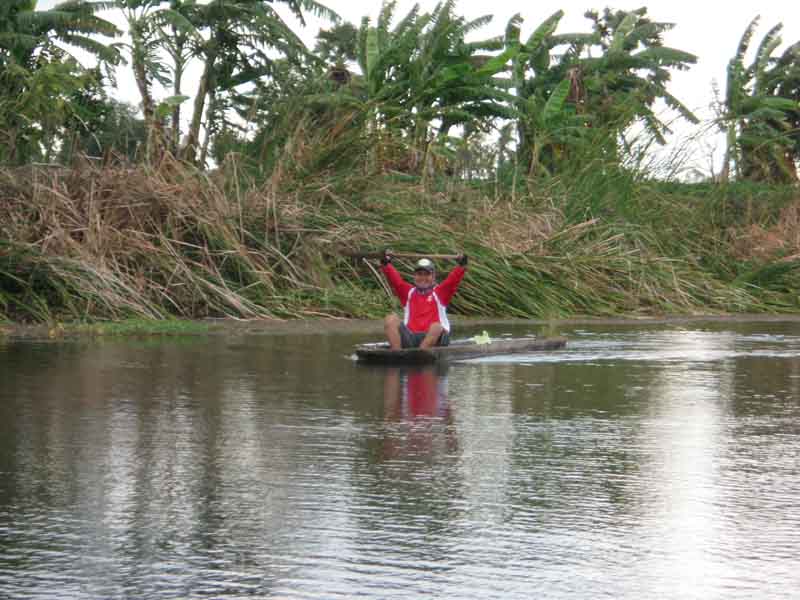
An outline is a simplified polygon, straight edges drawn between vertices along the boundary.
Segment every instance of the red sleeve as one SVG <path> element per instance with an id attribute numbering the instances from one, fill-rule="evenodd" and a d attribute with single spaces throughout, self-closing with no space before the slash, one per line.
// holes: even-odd
<path id="1" fill-rule="evenodd" d="M 444 305 L 448 305 L 452 297 L 455 293 L 466 272 L 465 268 L 461 266 L 457 266 L 447 276 L 435 289 L 437 295 L 439 299 Z"/>
<path id="2" fill-rule="evenodd" d="M 395 294 L 399 299 L 402 306 L 406 306 L 409 291 L 411 290 L 413 286 L 404 280 L 394 266 L 390 264 L 381 267 L 381 268 Z"/>

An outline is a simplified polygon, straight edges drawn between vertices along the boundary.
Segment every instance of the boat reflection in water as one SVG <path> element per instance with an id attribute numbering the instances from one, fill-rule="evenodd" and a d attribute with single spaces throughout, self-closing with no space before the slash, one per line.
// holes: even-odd
<path id="1" fill-rule="evenodd" d="M 392 458 L 402 454 L 411 455 L 431 455 L 443 452 L 449 453 L 454 451 L 457 446 L 452 420 L 452 408 L 448 398 L 447 363 L 418 367 L 394 367 L 385 369 L 384 390 L 384 418 L 387 425 L 387 430 L 384 442 L 384 458 Z"/>

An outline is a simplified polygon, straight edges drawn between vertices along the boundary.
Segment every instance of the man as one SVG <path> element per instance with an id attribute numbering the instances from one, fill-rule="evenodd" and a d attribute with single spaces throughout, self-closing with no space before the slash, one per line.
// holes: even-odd
<path id="1" fill-rule="evenodd" d="M 446 346 L 449 342 L 450 323 L 447 317 L 447 308 L 460 283 L 464 276 L 468 259 L 465 254 L 460 254 L 456 259 L 458 264 L 440 284 L 436 283 L 435 267 L 432 261 L 426 258 L 420 259 L 415 265 L 413 285 L 405 281 L 393 265 L 391 252 L 387 250 L 381 260 L 382 270 L 395 294 L 399 299 L 404 309 L 404 316 L 402 320 L 395 314 L 388 315 L 384 321 L 384 330 L 391 349 L 412 348 L 418 347 L 423 349 L 435 346 Z"/>

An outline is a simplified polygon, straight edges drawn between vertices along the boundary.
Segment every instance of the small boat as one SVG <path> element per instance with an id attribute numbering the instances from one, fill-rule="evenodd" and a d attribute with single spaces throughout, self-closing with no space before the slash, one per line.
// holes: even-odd
<path id="1" fill-rule="evenodd" d="M 479 343 L 473 338 L 454 341 L 448 346 L 439 346 L 428 349 L 417 348 L 394 350 L 390 349 L 387 343 L 364 344 L 356 346 L 355 354 L 358 361 L 370 364 L 428 364 L 448 360 L 459 360 L 499 355 L 548 351 L 564 348 L 567 340 L 562 337 L 539 338 L 535 337 L 493 339 L 487 343 Z"/>

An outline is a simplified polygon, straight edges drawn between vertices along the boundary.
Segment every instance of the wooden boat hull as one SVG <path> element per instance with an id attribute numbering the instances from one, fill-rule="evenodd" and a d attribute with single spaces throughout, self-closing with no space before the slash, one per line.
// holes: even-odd
<path id="1" fill-rule="evenodd" d="M 525 338 L 497 339 L 488 344 L 479 344 L 469 341 L 452 342 L 449 346 L 436 347 L 424 350 L 416 348 L 410 349 L 392 350 L 385 344 L 370 344 L 357 346 L 355 352 L 357 359 L 361 362 L 371 364 L 429 364 L 446 360 L 459 360 L 489 356 L 522 353 L 550 351 L 565 347 L 566 339 L 562 337 L 541 338 L 527 337 Z"/>

